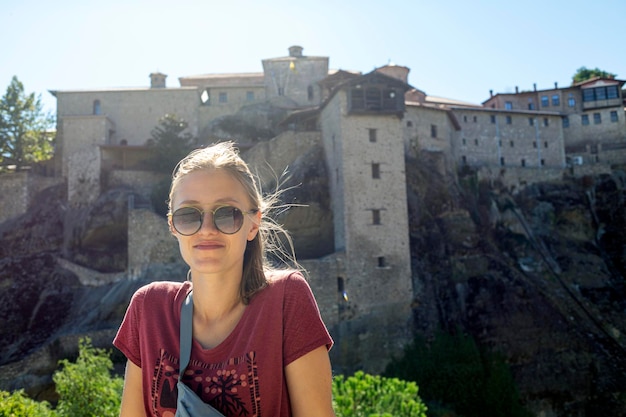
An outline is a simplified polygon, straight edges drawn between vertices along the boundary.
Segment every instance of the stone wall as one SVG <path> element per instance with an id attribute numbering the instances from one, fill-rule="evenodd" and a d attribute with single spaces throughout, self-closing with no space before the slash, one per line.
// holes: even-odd
<path id="1" fill-rule="evenodd" d="M 111 189 L 118 187 L 131 187 L 135 193 L 140 196 L 143 201 L 141 202 L 135 201 L 138 205 L 142 206 L 150 202 L 152 189 L 159 182 L 170 177 L 169 175 L 160 174 L 148 171 L 122 170 L 114 170 L 109 173 L 107 180 L 107 188 Z"/>
<path id="2" fill-rule="evenodd" d="M 63 183 L 63 179 L 59 178 L 39 176 L 28 171 L 21 171 L 19 172 L 13 172 L 0 175 L 0 193 L 3 197 L 0 200 L 0 224 L 11 219 L 21 215 L 26 212 L 36 194 L 46 188 Z"/>

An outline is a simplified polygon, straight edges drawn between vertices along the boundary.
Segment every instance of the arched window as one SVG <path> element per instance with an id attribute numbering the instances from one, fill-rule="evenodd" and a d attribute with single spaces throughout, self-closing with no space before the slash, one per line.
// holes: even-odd
<path id="1" fill-rule="evenodd" d="M 100 115 L 101 113 L 101 105 L 100 100 L 94 100 L 93 105 L 93 114 L 96 115 Z"/>

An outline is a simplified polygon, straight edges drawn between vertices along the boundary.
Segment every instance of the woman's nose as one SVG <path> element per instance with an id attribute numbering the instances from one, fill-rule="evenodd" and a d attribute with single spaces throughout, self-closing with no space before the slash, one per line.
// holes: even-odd
<path id="1" fill-rule="evenodd" d="M 208 212 L 204 212 L 203 215 L 202 223 L 200 228 L 199 233 L 213 233 L 218 232 L 218 230 L 215 226 L 213 220 L 212 213 Z"/>

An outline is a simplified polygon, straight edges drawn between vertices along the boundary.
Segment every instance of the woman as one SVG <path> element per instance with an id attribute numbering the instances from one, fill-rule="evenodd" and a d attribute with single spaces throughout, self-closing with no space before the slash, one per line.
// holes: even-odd
<path id="1" fill-rule="evenodd" d="M 196 393 L 226 416 L 317 416 L 333 416 L 331 388 L 331 368 L 328 354 L 332 341 L 321 319 L 317 305 L 308 285 L 298 271 L 273 269 L 268 266 L 263 246 L 278 242 L 274 233 L 283 230 L 265 217 L 271 201 L 264 201 L 249 169 L 229 142 L 194 151 L 180 162 L 174 172 L 170 191 L 168 222 L 170 230 L 178 241 L 181 254 L 190 269 L 187 282 L 155 282 L 140 288 L 134 295 L 113 344 L 128 357 L 120 416 L 174 416 L 176 409 L 178 370 L 180 309 L 185 297 L 193 288 L 193 337 L 191 359 L 181 380 Z"/>

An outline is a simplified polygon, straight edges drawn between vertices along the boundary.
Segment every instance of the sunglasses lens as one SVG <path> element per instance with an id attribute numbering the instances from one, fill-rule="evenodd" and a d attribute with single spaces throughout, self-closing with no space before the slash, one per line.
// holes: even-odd
<path id="1" fill-rule="evenodd" d="M 224 234 L 233 234 L 239 231 L 243 224 L 243 213 L 238 208 L 229 206 L 219 208 L 214 212 L 213 219 L 215 227 Z"/>
<path id="2" fill-rule="evenodd" d="M 175 229 L 182 235 L 191 235 L 195 233 L 200 229 L 202 222 L 202 213 L 198 209 L 191 207 L 184 207 L 175 211 L 172 216 L 172 223 Z"/>

